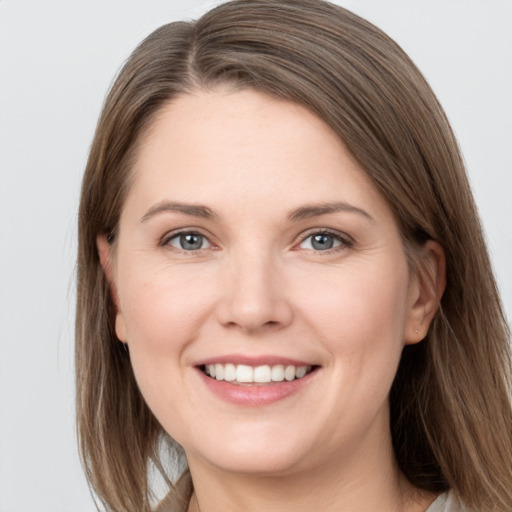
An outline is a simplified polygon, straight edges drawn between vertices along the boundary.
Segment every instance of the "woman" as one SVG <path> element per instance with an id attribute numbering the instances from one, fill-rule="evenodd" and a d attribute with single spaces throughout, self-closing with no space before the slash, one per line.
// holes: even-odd
<path id="1" fill-rule="evenodd" d="M 512 509 L 512 464 L 509 337 L 475 208 L 454 136 L 432 90 L 402 50 L 378 29 L 344 9 L 318 0 L 236 0 L 212 10 L 195 23 L 175 23 L 159 28 L 137 48 L 120 73 L 106 101 L 93 143 L 83 183 L 79 222 L 77 334 L 77 389 L 78 427 L 83 460 L 91 486 L 108 510 L 148 511 L 151 507 L 150 476 L 156 469 L 171 490 L 158 510 L 300 510 L 507 511 Z"/>

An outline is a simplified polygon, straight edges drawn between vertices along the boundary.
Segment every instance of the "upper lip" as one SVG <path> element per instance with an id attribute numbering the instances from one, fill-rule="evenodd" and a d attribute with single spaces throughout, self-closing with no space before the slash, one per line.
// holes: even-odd
<path id="1" fill-rule="evenodd" d="M 278 365 L 308 366 L 314 366 L 315 364 L 310 361 L 299 360 L 292 358 L 273 355 L 267 355 L 253 356 L 234 354 L 229 354 L 227 355 L 218 356 L 202 359 L 196 362 L 193 366 L 200 366 L 216 364 L 224 364 L 245 365 L 255 367 L 266 365 L 273 366 Z"/>

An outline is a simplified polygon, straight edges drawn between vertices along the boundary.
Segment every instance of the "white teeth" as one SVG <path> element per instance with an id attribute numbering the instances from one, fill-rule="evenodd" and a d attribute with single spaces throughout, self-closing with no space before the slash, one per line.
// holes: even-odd
<path id="1" fill-rule="evenodd" d="M 291 381 L 295 379 L 295 367 L 290 365 L 286 367 L 284 373 L 285 378 L 287 381 Z"/>
<path id="2" fill-rule="evenodd" d="M 261 366 L 254 368 L 254 382 L 262 383 L 266 383 L 271 381 L 271 370 L 270 366 L 266 365 L 262 366 Z"/>
<path id="3" fill-rule="evenodd" d="M 301 367 L 297 367 L 295 371 L 295 376 L 298 380 L 299 379 L 305 376 L 307 372 L 307 367 L 303 366 Z"/>
<path id="4" fill-rule="evenodd" d="M 300 379 L 307 375 L 311 370 L 312 366 L 277 365 L 264 365 L 253 367 L 248 365 L 218 364 L 210 364 L 205 366 L 205 373 L 216 380 L 222 380 L 231 382 L 246 383 L 264 383 L 288 381 L 292 381 L 296 379 Z"/>
<path id="5" fill-rule="evenodd" d="M 272 367 L 271 372 L 271 380 L 275 382 L 280 382 L 284 380 L 284 366 L 282 365 L 276 365 Z"/>
<path id="6" fill-rule="evenodd" d="M 232 381 L 236 380 L 236 369 L 235 365 L 231 364 L 226 364 L 224 368 L 224 380 L 227 381 Z"/>
<path id="7" fill-rule="evenodd" d="M 236 370 L 236 381 L 244 383 L 248 383 L 253 382 L 253 378 L 254 372 L 252 367 L 251 366 L 243 365 L 237 365 Z"/>

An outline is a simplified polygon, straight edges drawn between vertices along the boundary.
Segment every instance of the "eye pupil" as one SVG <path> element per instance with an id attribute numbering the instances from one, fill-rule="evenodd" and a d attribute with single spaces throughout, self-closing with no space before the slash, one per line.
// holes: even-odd
<path id="1" fill-rule="evenodd" d="M 311 244 L 314 250 L 324 250 L 331 249 L 334 244 L 334 240 L 333 236 L 326 234 L 317 234 L 312 236 Z"/>
<path id="2" fill-rule="evenodd" d="M 187 234 L 180 235 L 179 240 L 181 248 L 185 250 L 197 250 L 202 248 L 203 242 L 203 236 L 198 234 L 191 233 Z"/>

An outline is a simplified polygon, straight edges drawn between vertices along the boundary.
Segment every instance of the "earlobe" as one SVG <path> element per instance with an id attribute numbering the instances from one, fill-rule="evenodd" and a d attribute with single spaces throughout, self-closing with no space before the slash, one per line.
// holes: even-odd
<path id="1" fill-rule="evenodd" d="M 116 334 L 119 340 L 126 343 L 126 332 L 123 315 L 120 308 L 117 291 L 113 275 L 111 263 L 111 246 L 106 235 L 98 235 L 96 241 L 98 253 L 101 265 L 109 286 L 111 297 L 115 307 L 116 312 L 115 327 Z"/>
<path id="2" fill-rule="evenodd" d="M 417 268 L 411 284 L 410 294 L 409 313 L 405 328 L 405 344 L 411 344 L 418 343 L 426 337 L 430 325 L 439 307 L 446 285 L 446 260 L 444 250 L 440 244 L 431 240 L 426 243 L 419 256 Z"/>

